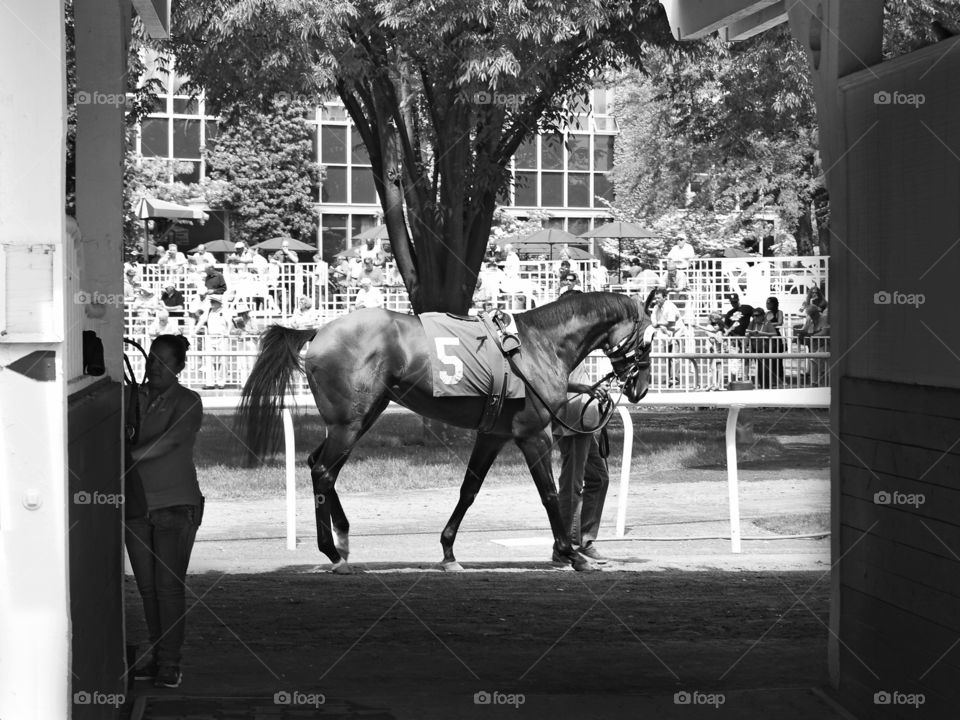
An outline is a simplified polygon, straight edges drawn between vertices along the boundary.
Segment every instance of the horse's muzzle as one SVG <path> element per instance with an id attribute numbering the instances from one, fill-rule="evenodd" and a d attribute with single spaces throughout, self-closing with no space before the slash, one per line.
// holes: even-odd
<path id="1" fill-rule="evenodd" d="M 628 400 L 632 403 L 638 403 L 647 394 L 650 384 L 651 374 L 649 364 L 645 366 L 638 365 L 632 377 L 625 383 L 624 392 Z"/>

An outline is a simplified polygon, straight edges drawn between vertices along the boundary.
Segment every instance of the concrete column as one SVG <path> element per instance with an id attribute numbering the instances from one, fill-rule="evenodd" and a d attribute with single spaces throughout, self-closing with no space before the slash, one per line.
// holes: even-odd
<path id="1" fill-rule="evenodd" d="M 0 4 L 0 116 L 0 244 L 6 260 L 6 274 L 0 281 L 0 328 L 8 331 L 0 337 L 0 718 L 34 719 L 70 717 L 70 655 L 67 536 L 66 381 L 64 374 L 64 262 L 65 108 L 64 11 L 61 1 L 7 0 Z"/>
<path id="2" fill-rule="evenodd" d="M 131 12 L 129 0 L 75 0 L 75 26 L 77 74 L 76 202 L 78 223 L 83 234 L 83 270 L 80 286 L 91 296 L 115 301 L 86 314 L 85 327 L 98 333 L 104 343 L 106 371 L 113 380 L 122 381 L 123 289 L 122 254 L 123 230 L 123 170 L 125 147 L 125 95 L 127 88 L 127 54 L 130 40 Z"/>

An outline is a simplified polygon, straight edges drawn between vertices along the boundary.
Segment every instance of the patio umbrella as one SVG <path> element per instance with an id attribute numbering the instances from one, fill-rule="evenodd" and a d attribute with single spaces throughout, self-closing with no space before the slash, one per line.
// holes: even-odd
<path id="1" fill-rule="evenodd" d="M 368 229 L 352 237 L 352 239 L 365 241 L 365 240 L 370 239 L 381 240 L 390 238 L 385 224 L 381 224 Z"/>
<path id="2" fill-rule="evenodd" d="M 137 204 L 136 216 L 144 221 L 144 241 L 143 248 L 144 262 L 147 262 L 150 254 L 148 246 L 149 234 L 147 230 L 147 219 L 164 219 L 173 220 L 180 219 L 204 221 L 209 217 L 204 211 L 198 208 L 183 205 L 150 197 L 141 197 Z"/>
<path id="3" fill-rule="evenodd" d="M 218 239 L 204 244 L 206 251 L 213 253 L 224 253 L 233 251 L 236 243 L 227 241 L 222 239 Z M 188 251 L 188 253 L 198 253 L 198 248 L 196 247 Z"/>
<path id="4" fill-rule="evenodd" d="M 741 248 L 734 247 L 724 249 L 723 253 L 723 257 L 728 258 L 750 257 L 754 257 L 755 255 Z"/>
<path id="5" fill-rule="evenodd" d="M 527 235 L 513 239 L 509 242 L 519 251 L 529 254 L 548 254 L 550 259 L 552 259 L 555 247 L 559 245 L 577 245 L 582 246 L 587 243 L 576 236 L 561 229 L 551 228 L 544 228 Z"/>
<path id="6" fill-rule="evenodd" d="M 341 251 L 337 253 L 335 253 L 334 257 L 339 258 L 346 258 L 359 257 L 360 253 L 360 247 L 352 247 Z"/>
<path id="7" fill-rule="evenodd" d="M 253 248 L 268 251 L 274 251 L 282 249 L 282 243 L 286 241 L 290 250 L 304 252 L 317 252 L 315 247 L 301 241 L 287 237 L 275 237 L 254 245 Z"/>
<path id="8" fill-rule="evenodd" d="M 626 238 L 633 239 L 653 238 L 658 237 L 657 233 L 645 229 L 633 223 L 628 222 L 614 221 L 597 227 L 592 230 L 580 234 L 580 238 L 603 238 L 618 239 L 618 276 L 621 275 L 622 263 L 622 240 Z"/>

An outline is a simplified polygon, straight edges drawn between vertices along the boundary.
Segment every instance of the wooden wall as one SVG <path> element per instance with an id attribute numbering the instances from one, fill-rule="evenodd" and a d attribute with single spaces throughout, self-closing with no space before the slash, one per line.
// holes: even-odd
<path id="1" fill-rule="evenodd" d="M 110 497 L 121 494 L 121 385 L 104 380 L 71 396 L 68 409 L 69 509 L 69 528 L 70 605 L 72 634 L 72 691 L 112 695 L 126 693 L 123 628 L 123 551 L 122 536 L 123 504 L 110 504 Z M 90 720 L 116 717 L 116 709 L 107 704 L 74 704 L 72 718 Z"/>
<path id="2" fill-rule="evenodd" d="M 832 265 L 831 325 L 842 324 L 845 352 L 838 358 L 840 379 L 834 388 L 836 448 L 833 476 L 834 547 L 833 650 L 838 667 L 835 677 L 844 701 L 860 718 L 956 717 L 960 691 L 960 327 L 954 307 L 960 268 L 960 49 L 956 38 L 842 79 L 839 87 L 846 172 L 843 192 L 845 235 L 833 240 L 845 257 Z M 880 293 L 922 296 L 923 302 L 901 302 Z"/>

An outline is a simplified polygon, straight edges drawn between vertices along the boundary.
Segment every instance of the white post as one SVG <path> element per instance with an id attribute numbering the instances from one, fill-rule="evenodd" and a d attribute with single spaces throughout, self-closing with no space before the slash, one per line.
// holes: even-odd
<path id="1" fill-rule="evenodd" d="M 736 553 L 741 553 L 741 536 L 738 489 L 738 472 L 736 450 L 736 429 L 738 416 L 741 406 L 732 404 L 729 409 L 726 427 L 726 454 L 728 473 L 728 489 L 731 539 L 731 552 Z"/>
<path id="2" fill-rule="evenodd" d="M 624 426 L 624 444 L 621 465 L 621 474 L 616 525 L 616 538 L 624 538 L 625 530 L 626 511 L 632 455 L 633 433 L 633 426 L 632 419 L 627 409 L 622 406 L 617 407 Z"/>
<path id="3" fill-rule="evenodd" d="M 65 297 L 64 143 L 66 107 L 63 3 L 10 0 L 0 4 L 0 108 L 0 281 L 0 560 L 0 718 L 70 718 L 71 707 L 68 522 L 67 413 Z"/>
<path id="4" fill-rule="evenodd" d="M 296 488 L 295 465 L 295 443 L 291 411 L 287 408 L 283 409 L 283 420 L 285 451 L 286 493 L 286 510 L 287 550 L 296 550 Z"/>

